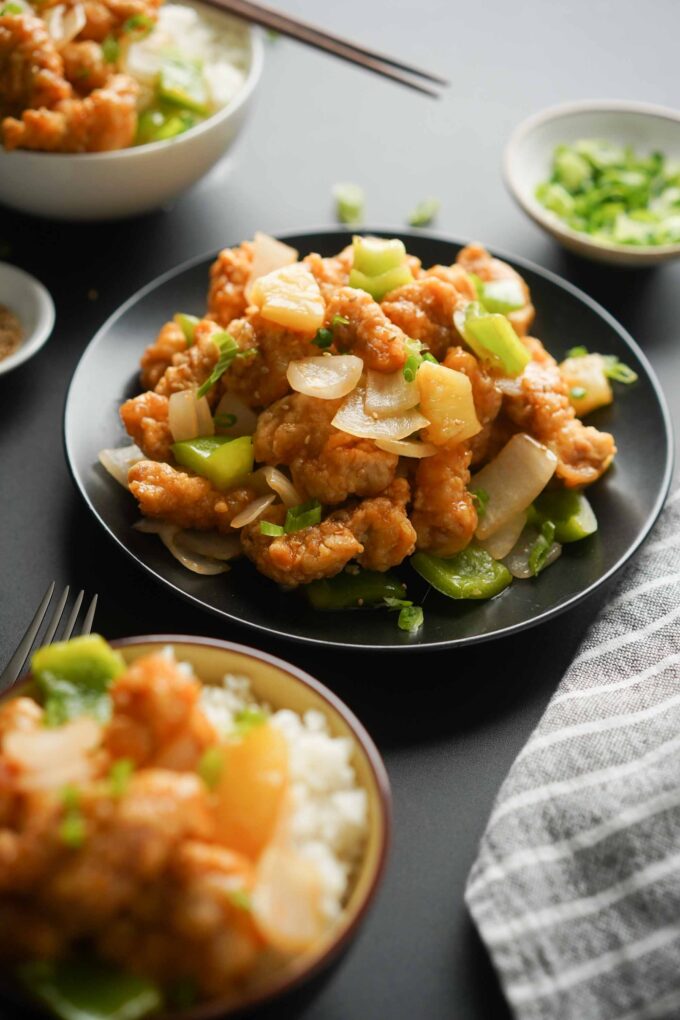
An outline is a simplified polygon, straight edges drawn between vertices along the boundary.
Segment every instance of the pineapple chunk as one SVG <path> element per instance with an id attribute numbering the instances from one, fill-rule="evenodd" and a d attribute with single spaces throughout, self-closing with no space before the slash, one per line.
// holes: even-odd
<path id="1" fill-rule="evenodd" d="M 605 371 L 605 362 L 601 354 L 590 354 L 584 356 L 568 358 L 560 364 L 560 372 L 568 388 L 570 401 L 578 416 L 582 417 L 601 407 L 613 402 L 613 392 Z"/>
<path id="2" fill-rule="evenodd" d="M 251 292 L 251 300 L 259 309 L 264 319 L 293 330 L 314 333 L 323 325 L 325 309 L 323 298 L 318 284 L 309 269 L 300 262 L 293 265 L 281 267 L 254 281 Z"/>
<path id="3" fill-rule="evenodd" d="M 424 361 L 419 368 L 416 377 L 420 398 L 420 411 L 431 423 L 423 432 L 423 439 L 440 447 L 469 438 L 481 431 L 481 426 L 477 417 L 469 378 L 464 374 L 434 362 Z"/>

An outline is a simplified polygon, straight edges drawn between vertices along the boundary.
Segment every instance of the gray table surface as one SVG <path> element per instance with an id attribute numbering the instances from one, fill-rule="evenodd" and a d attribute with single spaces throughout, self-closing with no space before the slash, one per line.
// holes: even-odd
<path id="1" fill-rule="evenodd" d="M 162 631 L 217 635 L 248 642 L 249 634 L 177 602 L 118 552 L 86 513 L 70 481 L 61 446 L 61 415 L 67 383 L 85 345 L 106 316 L 137 287 L 186 258 L 249 237 L 257 227 L 274 233 L 332 224 L 331 186 L 342 179 L 365 186 L 368 219 L 375 224 L 401 226 L 414 203 L 428 194 L 442 199 L 437 230 L 507 248 L 561 273 L 603 303 L 639 340 L 659 373 L 677 419 L 680 414 L 678 336 L 680 317 L 680 264 L 649 272 L 620 272 L 583 263 L 562 253 L 515 208 L 500 179 L 502 145 L 516 122 L 543 106 L 583 97 L 626 98 L 673 104 L 680 16 L 676 0 L 654 0 L 643 9 L 631 0 L 525 0 L 521 7 L 496 0 L 462 5 L 446 0 L 350 0 L 333 5 L 304 0 L 280 0 L 279 6 L 450 75 L 452 86 L 444 100 L 433 102 L 282 39 L 267 44 L 266 66 L 254 115 L 230 157 L 169 210 L 128 223 L 69 227 L 0 212 L 0 241 L 10 247 L 10 259 L 39 276 L 54 294 L 58 313 L 55 334 L 39 357 L 0 381 L 0 662 L 6 659 L 51 578 L 101 593 L 97 627 L 109 637 Z M 464 883 L 496 791 L 547 702 L 604 594 L 540 630 L 476 650 L 426 655 L 421 660 L 327 655 L 272 641 L 259 643 L 310 670 L 340 693 L 368 725 L 386 758 L 395 799 L 395 833 L 389 871 L 379 899 L 351 954 L 316 1001 L 300 1015 L 315 1020 L 378 1018 L 497 1020 L 510 1016 L 462 903 Z"/>

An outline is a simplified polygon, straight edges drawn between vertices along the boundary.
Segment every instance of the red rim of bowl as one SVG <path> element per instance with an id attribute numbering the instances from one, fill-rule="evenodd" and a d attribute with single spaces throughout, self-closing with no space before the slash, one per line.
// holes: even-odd
<path id="1" fill-rule="evenodd" d="M 234 1018 L 273 1002 L 283 995 L 301 987 L 320 974 L 348 947 L 364 920 L 384 876 L 391 837 L 391 792 L 387 772 L 381 757 L 372 739 L 362 724 L 340 698 L 309 674 L 285 660 L 248 646 L 223 640 L 186 635 L 149 635 L 115 639 L 109 642 L 113 648 L 125 648 L 150 644 L 175 645 L 192 645 L 236 653 L 268 664 L 286 674 L 293 680 L 314 691 L 345 723 L 365 755 L 375 784 L 379 809 L 379 845 L 375 870 L 363 899 L 352 922 L 311 965 L 287 977 L 284 970 L 280 979 L 271 983 L 262 993 L 255 993 L 237 1003 L 217 999 L 189 1008 L 155 1015 L 158 1020 L 213 1020 Z M 4 697 L 29 678 L 30 674 L 22 677 L 4 693 Z"/>

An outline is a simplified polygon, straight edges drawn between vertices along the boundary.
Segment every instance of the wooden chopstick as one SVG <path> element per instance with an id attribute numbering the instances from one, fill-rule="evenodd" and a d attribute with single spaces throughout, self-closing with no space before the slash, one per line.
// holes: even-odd
<path id="1" fill-rule="evenodd" d="M 210 5 L 324 51 L 432 97 L 439 98 L 439 93 L 431 87 L 413 79 L 419 77 L 440 85 L 449 85 L 448 81 L 442 77 L 364 47 L 351 41 L 327 32 L 311 24 L 281 13 L 252 0 L 203 0 Z"/>

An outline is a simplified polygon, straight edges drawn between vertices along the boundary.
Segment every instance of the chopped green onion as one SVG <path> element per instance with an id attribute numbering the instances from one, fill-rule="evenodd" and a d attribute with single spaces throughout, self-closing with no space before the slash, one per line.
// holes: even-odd
<path id="1" fill-rule="evenodd" d="M 580 345 L 569 349 L 566 353 L 566 358 L 576 358 L 588 356 L 589 352 L 585 346 Z"/>
<path id="2" fill-rule="evenodd" d="M 112 797 L 117 798 L 121 798 L 127 791 L 132 774 L 134 770 L 134 763 L 131 759 L 123 758 L 115 761 L 110 768 L 108 776 L 109 784 L 109 790 Z"/>
<path id="3" fill-rule="evenodd" d="M 245 889 L 237 889 L 230 892 L 228 897 L 231 904 L 235 907 L 246 912 L 250 912 L 252 908 L 250 891 L 244 888 Z"/>
<path id="4" fill-rule="evenodd" d="M 424 613 L 421 606 L 409 606 L 401 608 L 398 619 L 398 625 L 399 629 L 409 632 L 417 631 L 423 625 L 424 619 Z"/>
<path id="5" fill-rule="evenodd" d="M 179 312 L 174 315 L 174 321 L 181 329 L 188 346 L 192 346 L 194 342 L 195 327 L 202 320 L 197 316 Z"/>
<path id="6" fill-rule="evenodd" d="M 604 372 L 606 377 L 614 381 L 628 385 L 637 381 L 638 377 L 637 373 L 628 366 L 622 363 L 615 355 L 604 356 Z"/>
<path id="7" fill-rule="evenodd" d="M 419 202 L 408 218 L 409 225 L 416 227 L 422 227 L 431 224 L 437 213 L 440 207 L 440 202 L 437 198 L 430 197 Z"/>
<path id="8" fill-rule="evenodd" d="M 260 533 L 269 537 L 279 537 L 285 534 L 284 527 L 267 521 L 260 521 Z"/>
<path id="9" fill-rule="evenodd" d="M 328 349 L 332 344 L 334 339 L 332 331 L 323 327 L 318 329 L 315 337 L 311 342 L 318 347 L 322 349 Z"/>
<path id="10" fill-rule="evenodd" d="M 261 708 L 247 706 L 239 710 L 235 714 L 234 719 L 236 730 L 239 736 L 243 737 L 253 730 L 267 721 L 267 715 Z"/>
<path id="11" fill-rule="evenodd" d="M 555 525 L 551 520 L 546 520 L 543 524 L 539 535 L 529 553 L 528 564 L 530 570 L 533 576 L 537 576 L 545 566 L 547 557 L 555 537 Z"/>
<path id="12" fill-rule="evenodd" d="M 152 1013 L 157 1013 L 163 1004 L 163 998 L 159 988 L 147 980 L 88 957 L 79 951 L 76 959 L 47 960 L 33 961 L 22 965 L 19 971 L 20 980 L 29 993 L 49 1008 L 51 1014 L 66 1020 L 140 1020 Z"/>
<path id="13" fill-rule="evenodd" d="M 122 30 L 124 34 L 132 33 L 143 36 L 148 35 L 153 28 L 155 24 L 154 20 L 145 14 L 137 13 L 129 18 L 123 23 Z"/>
<path id="14" fill-rule="evenodd" d="M 349 183 L 339 183 L 332 189 L 336 205 L 336 215 L 339 222 L 345 224 L 358 224 L 362 222 L 364 205 L 364 193 L 362 188 L 355 184 Z"/>
<path id="15" fill-rule="evenodd" d="M 587 395 L 587 391 L 584 387 L 580 386 L 572 387 L 569 394 L 572 399 L 577 400 L 583 399 Z"/>
<path id="16" fill-rule="evenodd" d="M 470 274 L 476 289 L 479 301 L 485 310 L 491 313 L 499 313 L 504 315 L 524 307 L 526 301 L 520 281 L 515 279 L 507 279 L 484 281 L 475 274 Z"/>
<path id="17" fill-rule="evenodd" d="M 408 356 L 403 369 L 404 379 L 408 382 L 412 382 L 415 380 L 417 372 L 422 362 L 422 358 L 419 354 L 413 353 Z"/>
<path id="18" fill-rule="evenodd" d="M 350 324 L 350 320 L 346 317 L 339 314 L 335 314 L 332 321 L 332 328 L 335 328 L 339 326 L 346 326 Z"/>
<path id="19" fill-rule="evenodd" d="M 423 361 L 427 361 L 438 363 L 437 360 L 430 352 L 426 351 L 424 344 L 420 341 L 408 339 L 406 343 L 407 352 L 407 358 L 403 368 L 403 374 L 406 382 L 414 382 L 418 370 Z"/>
<path id="20" fill-rule="evenodd" d="M 213 746 L 206 749 L 199 761 L 197 767 L 198 774 L 204 783 L 208 790 L 214 791 L 218 785 L 224 768 L 224 760 L 221 749 L 217 746 Z"/>
<path id="21" fill-rule="evenodd" d="M 477 490 L 471 490 L 472 499 L 476 509 L 478 518 L 481 519 L 485 515 L 487 506 L 490 498 L 488 492 L 482 488 Z"/>
<path id="22" fill-rule="evenodd" d="M 320 523 L 322 510 L 321 504 L 316 500 L 310 500 L 310 501 L 288 509 L 284 525 L 284 529 L 285 533 L 293 533 L 308 527 Z"/>
<path id="23" fill-rule="evenodd" d="M 120 55 L 120 46 L 116 38 L 109 34 L 103 41 L 101 45 L 102 52 L 105 62 L 113 64 L 117 63 Z"/>
<path id="24" fill-rule="evenodd" d="M 197 398 L 205 396 L 208 392 L 217 382 L 229 367 L 233 361 L 240 353 L 237 342 L 225 331 L 213 335 L 213 339 L 221 352 L 214 369 L 206 381 L 201 385 L 197 391 Z"/>

